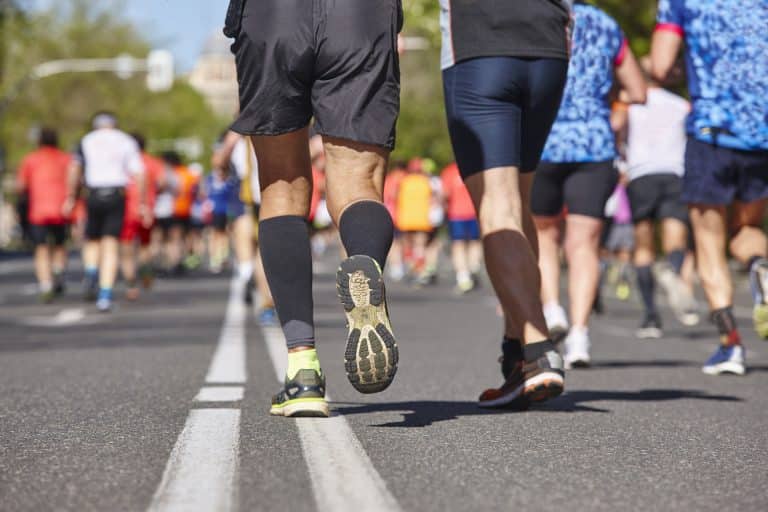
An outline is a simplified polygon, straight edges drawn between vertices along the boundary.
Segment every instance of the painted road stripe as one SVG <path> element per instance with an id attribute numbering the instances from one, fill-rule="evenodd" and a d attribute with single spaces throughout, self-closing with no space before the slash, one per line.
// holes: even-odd
<path id="1" fill-rule="evenodd" d="M 246 309 L 242 299 L 243 283 L 235 277 L 231 280 L 230 292 L 226 314 L 218 345 L 206 378 L 206 384 L 244 384 L 246 380 L 245 335 L 244 321 L 246 313 Z"/>
<path id="2" fill-rule="evenodd" d="M 296 422 L 312 484 L 317 510 L 341 512 L 349 511 L 370 512 L 389 512 L 401 510 L 399 505 L 376 470 L 344 417 L 339 415 L 333 415 L 329 418 L 299 418 Z M 263 326 L 262 330 L 278 381 L 282 382 L 285 374 L 286 352 L 285 338 L 280 328 Z"/>
<path id="3" fill-rule="evenodd" d="M 205 387 L 201 388 L 194 400 L 198 402 L 229 402 L 242 401 L 244 394 L 244 387 L 240 386 L 217 386 L 213 387 Z"/>
<path id="4" fill-rule="evenodd" d="M 197 409 L 191 411 L 184 428 L 175 445 L 165 469 L 161 483 L 148 510 L 152 512 L 233 511 L 237 509 L 237 481 L 239 449 L 239 435 L 241 411 L 237 409 Z"/>
<path id="5" fill-rule="evenodd" d="M 148 510 L 152 512 L 193 512 L 202 511 L 235 512 L 238 507 L 238 489 L 239 443 L 241 412 L 238 408 L 217 408 L 213 409 L 194 409 L 190 412 L 185 425 L 175 444 L 164 471 L 162 479 Z M 242 285 L 236 278 L 230 282 L 230 291 L 225 318 L 215 354 L 210 365 L 206 380 L 211 383 L 245 383 L 245 310 L 242 300 Z M 240 401 L 243 396 L 243 386 L 222 386 L 218 387 L 203 387 L 195 399 L 205 398 L 236 397 Z"/>

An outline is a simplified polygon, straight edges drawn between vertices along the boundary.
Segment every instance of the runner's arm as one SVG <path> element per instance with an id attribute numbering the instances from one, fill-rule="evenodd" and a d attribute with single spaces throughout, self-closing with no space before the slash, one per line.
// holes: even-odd
<path id="1" fill-rule="evenodd" d="M 232 131 L 228 131 L 221 143 L 212 156 L 211 162 L 213 167 L 226 172 L 229 166 L 230 160 L 235 147 L 241 138 L 241 135 Z"/>
<path id="2" fill-rule="evenodd" d="M 636 104 L 645 104 L 647 95 L 647 85 L 641 69 L 631 49 L 627 46 L 622 57 L 615 70 L 616 76 L 626 95 L 625 98 L 627 103 Z"/>
<path id="3" fill-rule="evenodd" d="M 653 33 L 651 48 L 651 74 L 654 79 L 662 83 L 666 81 L 676 62 L 677 56 L 681 48 L 683 39 L 682 35 L 678 31 L 658 29 Z"/>

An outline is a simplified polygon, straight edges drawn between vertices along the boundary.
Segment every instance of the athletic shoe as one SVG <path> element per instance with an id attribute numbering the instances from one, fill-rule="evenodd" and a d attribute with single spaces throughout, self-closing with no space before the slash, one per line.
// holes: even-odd
<path id="1" fill-rule="evenodd" d="M 631 287 L 628 281 L 621 279 L 616 286 L 616 298 L 622 301 L 626 301 L 629 299 L 631 292 Z"/>
<path id="2" fill-rule="evenodd" d="M 712 375 L 719 375 L 725 373 L 740 375 L 746 374 L 745 363 L 745 350 L 742 345 L 734 345 L 728 346 L 720 345 L 712 355 L 706 362 L 702 369 L 705 374 Z"/>
<path id="3" fill-rule="evenodd" d="M 139 298 L 140 292 L 138 285 L 135 283 L 128 285 L 125 294 L 126 299 L 130 301 L 134 301 Z"/>
<path id="4" fill-rule="evenodd" d="M 564 355 L 563 357 L 566 369 L 577 368 L 584 368 L 590 366 L 591 362 L 591 358 L 589 352 L 591 344 L 586 329 L 576 329 L 572 328 L 565 339 L 564 346 Z"/>
<path id="5" fill-rule="evenodd" d="M 694 297 L 690 289 L 668 263 L 664 262 L 660 262 L 654 267 L 656 279 L 666 294 L 670 307 L 675 315 L 682 324 L 688 326 L 692 326 L 697 325 L 700 321 L 700 317 L 697 311 L 698 306 Z"/>
<path id="6" fill-rule="evenodd" d="M 53 301 L 56 295 L 54 289 L 50 289 L 39 294 L 39 301 L 43 304 L 51 304 Z"/>
<path id="7" fill-rule="evenodd" d="M 263 308 L 259 313 L 258 321 L 260 325 L 265 326 L 274 326 L 278 324 L 278 319 L 276 311 L 272 306 L 268 308 Z"/>
<path id="8" fill-rule="evenodd" d="M 398 357 L 398 347 L 392 331 L 387 308 L 384 283 L 380 267 L 374 259 L 364 255 L 355 255 L 343 261 L 337 272 L 337 294 L 345 310 L 349 332 L 345 352 L 345 369 L 350 382 L 360 393 L 373 393 L 382 391 L 390 385 L 397 371 Z"/>
<path id="9" fill-rule="evenodd" d="M 96 300 L 98 295 L 98 275 L 86 275 L 83 282 L 83 292 L 84 300 L 91 302 Z"/>
<path id="10" fill-rule="evenodd" d="M 473 290 L 475 286 L 474 282 L 471 278 L 467 277 L 467 278 L 458 279 L 454 291 L 458 294 L 465 294 Z"/>
<path id="11" fill-rule="evenodd" d="M 112 307 L 112 295 L 111 290 L 100 289 L 98 293 L 98 297 L 96 303 L 97 308 L 99 312 L 105 313 L 111 311 Z"/>
<path id="12" fill-rule="evenodd" d="M 302 369 L 297 372 L 293 379 L 286 378 L 283 389 L 273 397 L 270 411 L 270 415 L 290 417 L 329 417 L 329 408 L 325 396 L 325 376 L 312 369 Z"/>
<path id="13" fill-rule="evenodd" d="M 753 319 L 754 327 L 759 336 L 768 340 L 768 260 L 764 259 L 760 259 L 753 264 L 749 275 L 750 284 L 755 304 L 753 311 Z"/>
<path id="14" fill-rule="evenodd" d="M 563 360 L 556 351 L 550 350 L 537 360 L 530 362 L 520 361 L 512 367 L 507 376 L 503 385 L 499 388 L 486 389 L 479 398 L 478 405 L 485 408 L 510 407 L 525 409 L 532 403 L 545 401 L 560 395 L 564 388 L 564 377 Z"/>
<path id="15" fill-rule="evenodd" d="M 657 339 L 661 338 L 663 334 L 662 329 L 662 325 L 658 314 L 654 313 L 646 313 L 643 322 L 636 332 L 636 337 L 642 339 Z"/>
<path id="16" fill-rule="evenodd" d="M 560 343 L 566 336 L 568 334 L 569 326 L 565 310 L 564 310 L 560 304 L 548 304 L 544 306 L 543 311 L 547 327 L 549 331 L 550 337 L 555 343 Z"/>

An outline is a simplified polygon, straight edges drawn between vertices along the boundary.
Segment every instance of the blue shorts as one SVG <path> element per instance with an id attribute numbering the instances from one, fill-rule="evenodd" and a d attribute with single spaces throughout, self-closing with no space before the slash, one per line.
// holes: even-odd
<path id="1" fill-rule="evenodd" d="M 479 240 L 480 235 L 479 225 L 477 219 L 472 219 L 468 220 L 449 221 L 449 229 L 451 240 L 456 241 L 468 241 Z"/>
<path id="2" fill-rule="evenodd" d="M 548 58 L 484 57 L 462 61 L 443 71 L 444 92 L 449 131 L 456 159 L 463 179 L 493 167 L 517 167 L 522 172 L 531 172 L 536 169 L 552 125 L 557 115 L 566 79 L 568 64 L 567 60 Z"/>
<path id="3" fill-rule="evenodd" d="M 700 141 L 689 136 L 685 154 L 685 170 L 681 198 L 683 202 L 690 204 L 715 205 L 728 205 L 735 201 L 749 203 L 768 197 L 768 151 L 747 151 L 731 149 Z"/>

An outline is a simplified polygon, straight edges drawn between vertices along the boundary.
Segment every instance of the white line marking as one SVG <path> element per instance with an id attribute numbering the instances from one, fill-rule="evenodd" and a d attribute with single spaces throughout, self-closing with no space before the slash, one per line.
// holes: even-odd
<path id="1" fill-rule="evenodd" d="M 196 402 L 231 402 L 242 401 L 244 394 L 244 388 L 241 386 L 218 386 L 214 387 L 202 387 L 194 399 Z"/>
<path id="2" fill-rule="evenodd" d="M 317 509 L 321 511 L 349 512 L 396 512 L 401 510 L 399 505 L 376 470 L 344 417 L 339 415 L 328 418 L 298 418 L 296 423 L 312 483 Z M 287 357 L 285 339 L 279 327 L 261 327 L 278 381 L 282 382 L 285 374 L 285 365 Z"/>
<path id="3" fill-rule="evenodd" d="M 190 412 L 185 425 L 177 440 L 164 471 L 162 479 L 148 510 L 152 512 L 235 512 L 238 508 L 239 439 L 241 410 L 232 408 L 215 409 L 194 409 Z M 206 378 L 210 382 L 244 383 L 246 379 L 245 366 L 245 309 L 242 302 L 242 284 L 234 278 L 230 284 L 230 291 L 225 318 L 217 347 Z M 242 399 L 243 386 L 215 387 L 203 387 L 195 399 L 218 398 L 224 394 Z"/>
<path id="4" fill-rule="evenodd" d="M 105 318 L 93 316 L 88 317 L 83 308 L 68 308 L 60 311 L 55 316 L 33 316 L 19 319 L 19 323 L 23 325 L 42 327 L 64 327 L 74 325 L 91 325 L 103 322 Z"/>
<path id="5" fill-rule="evenodd" d="M 184 428 L 175 445 L 165 469 L 162 480 L 149 507 L 149 512 L 215 511 L 220 512 L 235 511 L 237 507 L 237 482 L 239 447 L 239 435 L 241 411 L 237 409 L 197 409 L 191 411 Z"/>
<path id="6" fill-rule="evenodd" d="M 231 282 L 227 310 L 217 349 L 206 377 L 206 383 L 241 384 L 246 383 L 245 350 L 245 331 L 244 324 L 246 309 L 242 299 L 243 283 L 235 277 Z"/>

